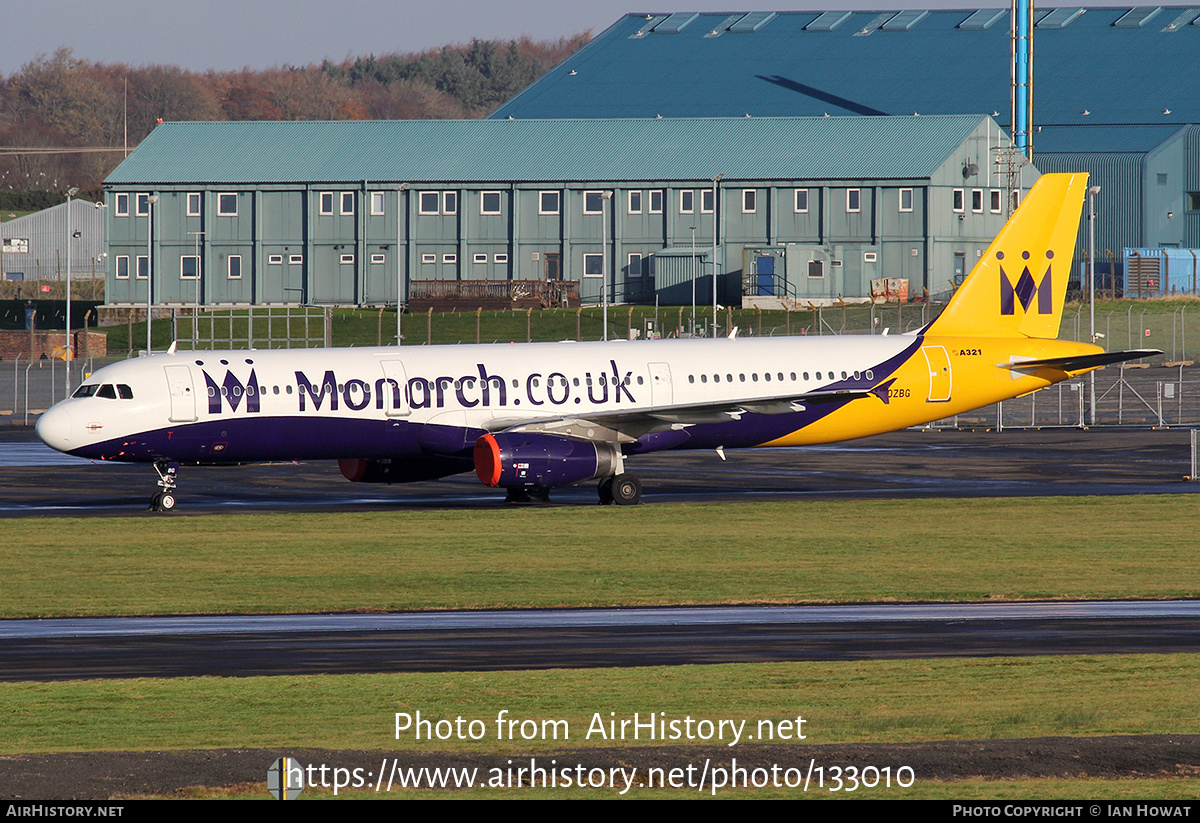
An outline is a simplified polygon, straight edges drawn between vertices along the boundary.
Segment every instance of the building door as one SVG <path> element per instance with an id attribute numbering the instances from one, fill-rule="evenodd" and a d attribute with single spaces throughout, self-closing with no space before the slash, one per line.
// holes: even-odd
<path id="1" fill-rule="evenodd" d="M 544 263 L 545 279 L 548 281 L 557 281 L 562 279 L 561 257 L 561 253 L 546 253 L 544 256 Z"/>

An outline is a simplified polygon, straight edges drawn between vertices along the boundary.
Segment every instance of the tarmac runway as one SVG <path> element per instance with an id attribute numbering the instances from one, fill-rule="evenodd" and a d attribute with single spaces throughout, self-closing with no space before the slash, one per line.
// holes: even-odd
<path id="1" fill-rule="evenodd" d="M 438 612 L 373 615 L 220 616 L 27 620 L 0 621 L 0 681 L 146 677 L 241 676 L 375 672 L 503 670 L 788 661 L 1136 653 L 1200 653 L 1200 601 L 1103 603 L 907 604 L 849 606 L 739 607 Z"/>
<path id="2" fill-rule="evenodd" d="M 1063 429 L 975 431 L 921 429 L 898 432 L 835 445 L 797 449 L 761 449 L 726 452 L 726 462 L 712 452 L 664 452 L 632 458 L 627 467 L 644 481 L 644 504 L 821 498 L 883 498 L 1197 493 L 1200 485 L 1185 480 L 1191 469 L 1188 429 Z M 492 508 L 505 506 L 503 492 L 483 487 L 473 474 L 406 485 L 353 484 L 344 479 L 333 461 L 222 467 L 183 467 L 179 476 L 179 508 L 171 516 L 252 511 L 379 511 L 434 508 Z M 144 512 L 155 489 L 155 474 L 149 466 L 97 463 L 56 453 L 39 443 L 30 428 L 0 429 L 0 517 L 133 515 Z M 554 489 L 552 505 L 595 505 L 597 498 L 594 483 Z"/>

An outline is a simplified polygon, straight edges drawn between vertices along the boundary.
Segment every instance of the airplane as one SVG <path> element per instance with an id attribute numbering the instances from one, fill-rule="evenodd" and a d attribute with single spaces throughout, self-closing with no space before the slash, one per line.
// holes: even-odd
<path id="1" fill-rule="evenodd" d="M 406 483 L 474 471 L 485 486 L 504 488 L 513 501 L 547 500 L 550 488 L 596 480 L 601 504 L 638 504 L 643 485 L 625 464 L 647 452 L 680 449 L 730 449 L 761 446 L 801 446 L 847 440 L 919 425 L 1032 392 L 1105 365 L 1161 353 L 1156 350 L 1109 352 L 1089 343 L 1056 340 L 1088 175 L 1046 174 L 1041 177 L 938 317 L 918 331 L 896 334 L 711 339 L 285 350 L 202 351 L 154 353 L 104 367 L 40 417 L 36 431 L 44 442 L 61 452 L 98 460 L 151 463 L 160 477 L 151 509 L 174 510 L 179 466 L 335 458 L 347 480 L 372 483 Z"/>

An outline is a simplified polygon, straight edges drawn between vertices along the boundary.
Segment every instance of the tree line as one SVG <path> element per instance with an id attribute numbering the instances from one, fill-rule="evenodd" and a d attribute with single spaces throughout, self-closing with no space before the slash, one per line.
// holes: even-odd
<path id="1" fill-rule="evenodd" d="M 40 56 L 0 82 L 0 201 L 35 202 L 47 197 L 56 202 L 71 186 L 81 189 L 79 196 L 100 199 L 102 181 L 123 158 L 122 147 L 133 148 L 161 121 L 407 119 L 451 119 L 483 117 L 587 42 L 589 33 L 549 41 L 534 41 L 527 38 L 506 41 L 474 40 L 468 45 L 447 46 L 422 52 L 360 57 L 345 61 L 255 70 L 193 72 L 173 66 L 104 64 L 77 58 L 70 48 Z"/>

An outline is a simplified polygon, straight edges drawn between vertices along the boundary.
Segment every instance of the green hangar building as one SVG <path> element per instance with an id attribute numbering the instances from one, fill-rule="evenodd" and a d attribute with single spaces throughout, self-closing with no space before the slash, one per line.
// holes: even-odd
<path id="1" fill-rule="evenodd" d="M 971 267 L 1007 218 L 1010 188 L 1026 190 L 1037 176 L 1031 167 L 1003 180 L 994 156 L 1011 144 L 993 120 L 985 115 L 763 117 L 166 123 L 158 126 L 106 180 L 109 252 L 106 291 L 109 306 L 146 306 L 148 276 L 152 276 L 154 305 L 406 305 L 429 294 L 537 293 L 546 305 L 601 302 L 604 283 L 611 302 L 689 303 L 694 272 L 699 302 L 712 300 L 714 245 L 717 299 L 728 305 L 747 295 L 824 302 L 864 299 L 877 278 L 905 279 L 912 294 L 943 291 Z"/>

